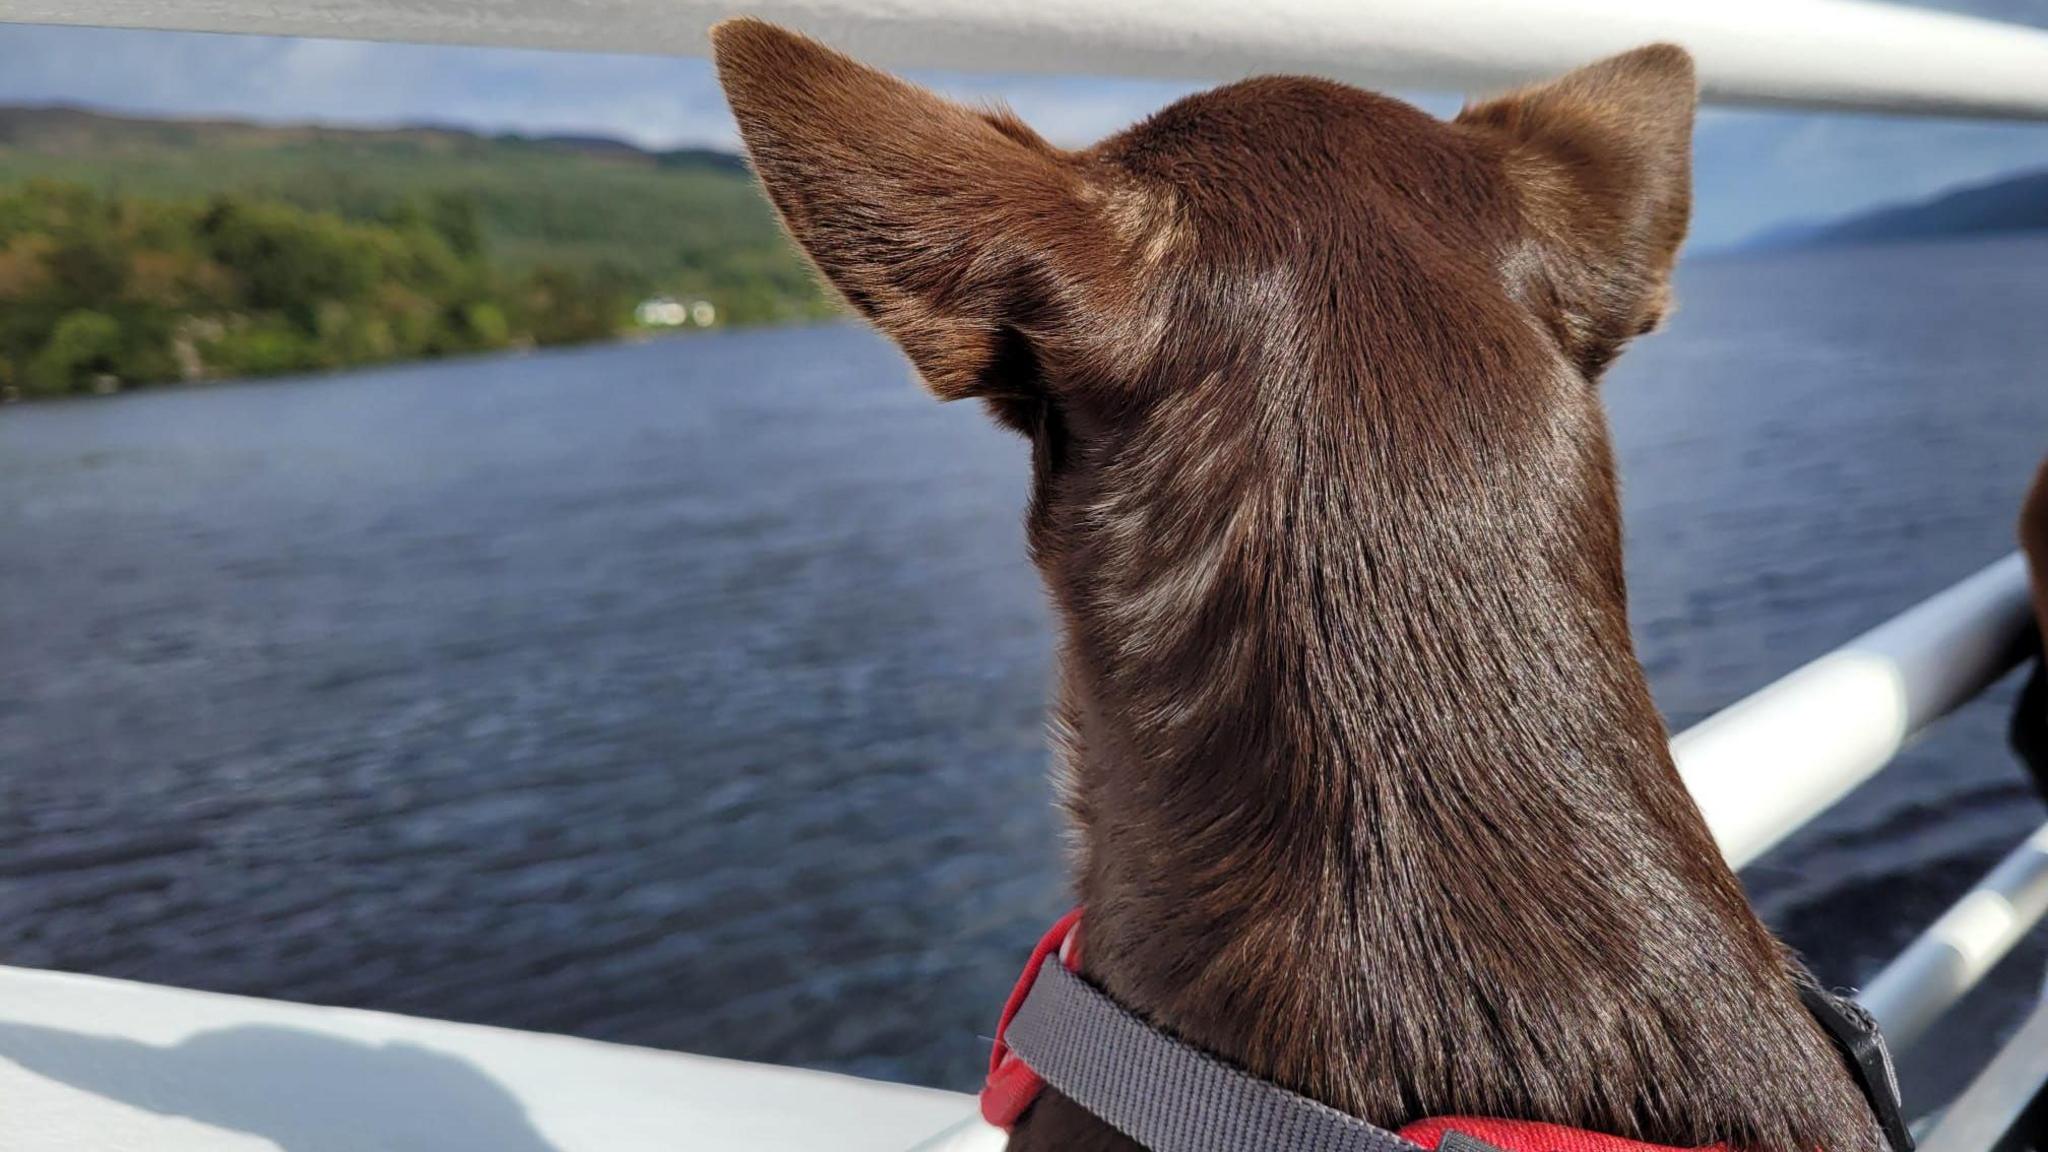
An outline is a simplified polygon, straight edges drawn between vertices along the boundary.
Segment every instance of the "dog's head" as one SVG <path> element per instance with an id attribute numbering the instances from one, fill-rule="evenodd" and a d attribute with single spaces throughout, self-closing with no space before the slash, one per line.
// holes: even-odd
<path id="1" fill-rule="evenodd" d="M 1695 75 L 1682 49 L 1656 45 L 1600 62 L 1548 84 L 1470 107 L 1446 124 L 1400 102 L 1340 84 L 1304 78 L 1258 78 L 1190 97 L 1088 150 L 1056 149 L 1007 113 L 962 107 L 769 24 L 742 18 L 713 29 L 718 71 L 761 179 L 795 238 L 848 301 L 896 341 L 940 398 L 982 397 L 1001 421 L 1038 440 L 1041 497 L 1059 470 L 1109 462 L 1165 408 L 1209 392 L 1216 420 L 1257 424 L 1271 437 L 1340 433 L 1388 464 L 1404 454 L 1376 408 L 1429 407 L 1442 422 L 1471 416 L 1474 389 L 1575 390 L 1584 394 L 1625 340 L 1654 326 L 1666 309 L 1667 278 L 1687 223 Z"/>
<path id="2" fill-rule="evenodd" d="M 1031 542 L 1096 682 L 1143 657 L 1161 706 L 1182 712 L 1237 678 L 1217 674 L 1234 652 L 1328 646 L 1335 616 L 1417 617 L 1461 587 L 1469 600 L 1528 599 L 1515 585 L 1532 578 L 1554 612 L 1592 595 L 1620 614 L 1620 559 L 1611 462 L 1595 381 L 1623 343 L 1658 323 L 1689 212 L 1690 133 L 1697 87 L 1688 55 L 1672 46 L 1645 47 L 1440 121 L 1399 101 L 1321 79 L 1258 78 L 1195 95 L 1086 150 L 1061 150 L 1006 113 L 963 107 L 760 21 L 734 20 L 713 30 L 718 70 L 761 180 L 797 241 L 852 305 L 894 339 L 938 397 L 975 397 L 1036 445 Z M 1490 614 L 1500 626 L 1473 646 L 1497 646 L 1514 627 L 1497 604 L 1445 604 L 1446 614 Z M 1290 636 L 1235 637 L 1236 622 L 1296 615 Z M 1144 708 L 1125 691 L 1118 712 Z"/>

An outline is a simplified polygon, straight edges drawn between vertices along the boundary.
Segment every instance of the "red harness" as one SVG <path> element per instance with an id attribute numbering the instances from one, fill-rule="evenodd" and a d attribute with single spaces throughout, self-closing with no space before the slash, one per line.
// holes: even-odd
<path id="1" fill-rule="evenodd" d="M 1080 908 L 1062 917 L 1036 946 L 1022 976 L 1009 997 L 996 1032 L 989 1073 L 979 1096 L 982 1115 L 988 1123 L 1008 1132 L 1046 1086 L 1045 1081 L 1010 1047 L 1006 1039 L 1010 1026 L 1031 993 L 1044 960 L 1056 954 L 1066 969 L 1077 972 L 1080 960 Z M 1434 1152 L 1453 1131 L 1505 1152 L 1732 1152 L 1724 1143 L 1686 1151 L 1549 1123 L 1474 1117 L 1445 1117 L 1420 1120 L 1403 1127 L 1395 1135 L 1429 1152 Z"/>
<path id="2" fill-rule="evenodd" d="M 1082 911 L 1078 906 L 1061 917 L 1038 943 L 1007 1000 L 995 1034 L 989 1072 L 979 1097 L 982 1116 L 991 1125 L 1009 1131 L 1045 1087 L 1045 1081 L 1007 1046 L 1006 1035 L 1010 1025 L 1031 990 L 1043 960 L 1056 952 L 1067 969 L 1078 971 L 1080 959 L 1080 922 Z"/>

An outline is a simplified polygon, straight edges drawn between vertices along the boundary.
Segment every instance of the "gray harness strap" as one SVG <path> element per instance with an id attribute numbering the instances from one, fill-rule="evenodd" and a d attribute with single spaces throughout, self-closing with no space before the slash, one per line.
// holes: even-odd
<path id="1" fill-rule="evenodd" d="M 1000 1043 L 1041 1081 L 1151 1152 L 1425 1152 L 1421 1145 L 1233 1067 L 1158 1030 L 1065 967 L 1050 937 L 1024 999 L 1000 1033 Z M 1806 1007 L 1834 1040 L 1868 1099 L 1889 1152 L 1913 1152 L 1913 1139 L 1902 1118 L 1896 1078 L 1883 1039 L 1869 1013 L 1850 1000 L 1827 991 L 1801 966 L 1795 972 Z M 1463 1132 L 1447 1132 L 1437 1152 L 1500 1152 Z"/>
<path id="2" fill-rule="evenodd" d="M 1043 960 L 1028 996 L 1007 1027 L 1005 1042 L 1046 1084 L 1152 1152 L 1422 1152 L 1419 1144 L 1236 1069 L 1151 1027 L 1052 957 Z"/>

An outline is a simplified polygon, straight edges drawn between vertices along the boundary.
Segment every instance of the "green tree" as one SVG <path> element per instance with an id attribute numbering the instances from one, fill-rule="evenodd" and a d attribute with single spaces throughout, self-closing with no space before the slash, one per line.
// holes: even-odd
<path id="1" fill-rule="evenodd" d="M 559 344 L 612 338 L 628 325 L 631 308 L 654 284 L 643 271 L 613 259 L 534 263 L 508 274 L 490 260 L 484 203 L 470 193 L 424 192 L 373 218 L 350 219 L 275 199 L 224 193 L 200 202 L 109 196 L 73 185 L 35 182 L 0 190 L 0 386 L 53 395 L 89 388 L 106 376 L 130 387 L 201 377 L 254 375 L 338 368 L 408 357 L 450 355 L 528 344 Z M 757 256 L 710 257 L 704 275 L 688 279 L 686 296 L 712 300 L 723 322 L 780 319 L 810 314 L 803 272 Z"/>
<path id="2" fill-rule="evenodd" d="M 100 375 L 112 373 L 121 345 L 122 334 L 119 322 L 104 313 L 78 309 L 67 314 L 53 328 L 45 345 L 30 363 L 27 379 L 28 391 L 44 395 L 57 395 L 85 389 Z"/>

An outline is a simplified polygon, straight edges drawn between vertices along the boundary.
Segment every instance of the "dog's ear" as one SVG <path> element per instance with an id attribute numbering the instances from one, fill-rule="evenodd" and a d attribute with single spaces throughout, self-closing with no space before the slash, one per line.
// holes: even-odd
<path id="1" fill-rule="evenodd" d="M 762 21 L 736 18 L 712 28 L 717 70 L 757 173 L 791 234 L 840 293 L 903 348 L 932 392 L 945 399 L 980 395 L 1002 416 L 1006 402 L 1031 399 L 1049 359 L 1076 359 L 1064 345 L 1089 328 L 1089 313 L 1115 307 L 1114 265 L 1099 194 L 1078 161 L 1006 114 L 964 107 Z"/>
<path id="2" fill-rule="evenodd" d="M 1528 286 L 1550 310 L 1566 350 L 1596 374 L 1628 338 L 1654 328 L 1669 309 L 1669 277 L 1690 216 L 1692 131 L 1698 88 L 1691 56 L 1675 45 L 1661 44 L 1642 48 L 1581 68 L 1557 80 L 1465 108 L 1457 122 L 1505 142 L 1508 173 L 1516 185 L 1534 261 L 1529 271 L 1539 281 Z"/>

